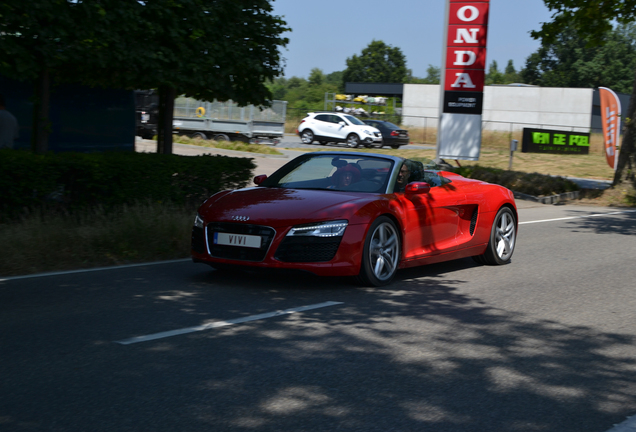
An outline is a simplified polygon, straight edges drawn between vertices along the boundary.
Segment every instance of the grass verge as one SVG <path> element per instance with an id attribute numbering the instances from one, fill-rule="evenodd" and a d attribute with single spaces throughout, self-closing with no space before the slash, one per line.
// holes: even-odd
<path id="1" fill-rule="evenodd" d="M 261 154 L 277 155 L 281 155 L 283 154 L 270 146 L 259 144 L 251 144 L 240 141 L 223 141 L 207 140 L 199 138 L 192 138 L 185 136 L 174 136 L 174 142 L 183 144 L 194 145 L 202 147 L 213 148 Z"/>
<path id="2" fill-rule="evenodd" d="M 9 224 L 0 224 L 0 274 L 6 276 L 96 267 L 189 257 L 191 229 L 195 210 L 166 204 L 150 203 L 121 207 L 109 211 L 99 208 L 70 214 L 62 212 L 53 213 L 41 211 L 26 214 Z"/>

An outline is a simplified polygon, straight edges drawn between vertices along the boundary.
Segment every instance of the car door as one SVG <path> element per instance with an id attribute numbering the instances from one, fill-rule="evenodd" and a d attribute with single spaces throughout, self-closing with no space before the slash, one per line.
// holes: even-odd
<path id="1" fill-rule="evenodd" d="M 337 115 L 330 115 L 330 119 L 333 125 L 333 129 L 334 137 L 343 140 L 345 139 L 348 133 L 347 127 L 348 123 L 344 119 Z M 342 123 L 346 124 L 344 127 Z"/>
<path id="2" fill-rule="evenodd" d="M 330 119 L 331 115 L 329 114 L 320 114 L 315 116 L 315 135 L 318 140 L 322 137 L 327 138 L 334 138 L 334 126 Z"/>
<path id="3" fill-rule="evenodd" d="M 431 187 L 428 193 L 420 194 L 396 193 L 397 198 L 400 202 L 405 219 L 404 224 L 405 235 L 404 242 L 405 258 L 413 258 L 424 255 L 433 255 L 454 250 L 458 248 L 457 238 L 462 207 L 466 200 L 465 195 L 454 187 L 452 182 L 442 178 L 435 172 L 427 172 L 418 180 L 409 179 L 412 181 L 426 181 Z"/>

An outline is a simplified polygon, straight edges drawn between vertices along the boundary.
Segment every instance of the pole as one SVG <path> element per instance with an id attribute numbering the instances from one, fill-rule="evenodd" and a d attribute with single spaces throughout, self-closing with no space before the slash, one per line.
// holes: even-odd
<path id="1" fill-rule="evenodd" d="M 511 140 L 510 147 L 510 153 L 509 166 L 508 171 L 512 170 L 513 159 L 514 151 L 516 151 L 518 147 L 518 140 Z"/>

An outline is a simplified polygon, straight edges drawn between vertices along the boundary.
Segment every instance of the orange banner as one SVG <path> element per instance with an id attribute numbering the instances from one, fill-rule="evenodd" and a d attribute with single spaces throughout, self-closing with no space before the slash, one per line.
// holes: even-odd
<path id="1" fill-rule="evenodd" d="M 619 141 L 620 132 L 621 106 L 620 101 L 615 93 L 608 88 L 600 87 L 599 92 L 601 104 L 601 115 L 604 140 L 605 153 L 607 162 L 611 168 L 615 170 L 618 159 L 617 148 Z"/>

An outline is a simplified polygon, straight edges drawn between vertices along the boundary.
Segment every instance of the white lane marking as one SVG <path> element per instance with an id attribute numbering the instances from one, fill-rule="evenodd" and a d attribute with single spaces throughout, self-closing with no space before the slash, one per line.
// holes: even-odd
<path id="1" fill-rule="evenodd" d="M 139 336 L 114 342 L 119 344 L 126 345 L 153 340 L 190 333 L 237 324 L 279 316 L 320 308 L 341 304 L 342 302 L 327 301 L 327 302 L 304 306 L 278 311 L 249 316 L 226 321 L 219 321 L 203 325 L 191 327 L 169 331 L 161 332 L 143 336 Z"/>
<path id="2" fill-rule="evenodd" d="M 191 258 L 184 258 L 184 259 L 150 262 L 116 266 L 102 267 L 65 271 L 53 272 L 19 276 L 9 277 L 4 277 L 0 278 L 0 282 L 23 279 L 42 277 L 64 275 L 81 273 L 99 271 L 112 270 L 145 266 L 152 265 L 167 264 L 191 261 Z"/>
<path id="3" fill-rule="evenodd" d="M 607 213 L 596 214 L 577 216 L 560 218 L 541 220 L 533 221 L 519 222 L 519 225 L 528 224 L 548 222 L 568 220 L 587 218 L 594 217 L 598 217 L 612 215 L 616 215 L 620 214 L 636 212 L 636 210 L 626 210 L 624 211 L 619 211 Z"/>
<path id="4" fill-rule="evenodd" d="M 634 416 L 629 417 L 623 422 L 617 425 L 613 425 L 615 426 L 606 432 L 632 432 L 636 431 L 636 415 L 632 415 Z"/>

